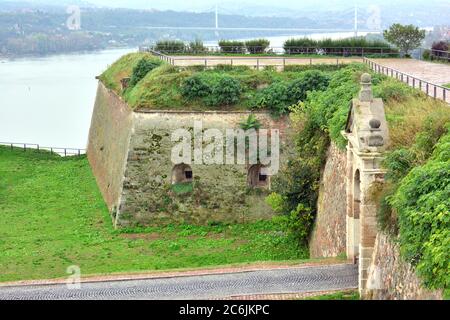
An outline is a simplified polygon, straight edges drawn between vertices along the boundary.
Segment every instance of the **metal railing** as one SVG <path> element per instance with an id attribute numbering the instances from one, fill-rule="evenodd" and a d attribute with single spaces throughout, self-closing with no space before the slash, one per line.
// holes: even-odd
<path id="1" fill-rule="evenodd" d="M 432 83 L 414 76 L 392 68 L 390 67 L 384 66 L 371 60 L 367 58 L 363 58 L 364 63 L 368 64 L 371 70 L 389 76 L 407 84 L 412 87 L 419 89 L 435 99 L 439 99 L 444 101 L 450 104 L 450 89 L 443 86 Z"/>
<path id="2" fill-rule="evenodd" d="M 316 58 L 303 58 L 299 57 L 295 58 L 271 56 L 264 57 L 258 56 L 239 57 L 231 56 L 218 56 L 196 57 L 195 56 L 185 57 L 168 56 L 159 52 L 150 49 L 149 52 L 170 64 L 179 67 L 198 66 L 202 66 L 205 68 L 214 68 L 220 65 L 239 66 L 245 66 L 259 70 L 268 67 L 274 67 L 283 70 L 290 65 L 305 65 L 324 64 L 333 65 L 344 65 L 346 62 L 361 61 L 362 58 L 355 57 L 351 58 L 334 58 L 330 57 Z"/>
<path id="3" fill-rule="evenodd" d="M 430 49 L 430 58 L 433 60 L 443 60 L 449 62 L 450 62 L 450 52 L 446 51 Z"/>
<path id="4" fill-rule="evenodd" d="M 394 56 L 398 56 L 399 54 L 398 50 L 385 47 L 299 47 L 295 46 L 281 47 L 277 47 L 271 46 L 266 48 L 260 47 L 230 46 L 204 46 L 201 49 L 193 48 L 186 46 L 182 48 L 170 46 L 158 46 L 158 51 L 156 46 L 150 47 L 140 47 L 140 51 L 155 52 L 167 54 L 174 54 L 179 55 L 183 54 L 190 55 L 195 55 L 206 54 L 204 55 L 216 54 L 220 55 L 227 54 L 258 55 L 256 54 L 289 55 L 305 55 L 340 56 L 347 57 L 356 56 L 363 57 L 369 55 Z"/>
<path id="5" fill-rule="evenodd" d="M 169 63 L 170 64 L 174 65 L 174 58 L 165 54 L 162 53 L 149 48 L 144 48 L 140 47 L 139 50 L 139 51 L 144 52 L 148 52 L 158 57 L 162 60 Z"/>
<path id="6" fill-rule="evenodd" d="M 86 154 L 86 150 L 84 149 L 69 148 L 49 147 L 42 146 L 38 144 L 22 143 L 0 142 L 0 146 L 4 146 L 8 147 L 12 150 L 17 149 L 21 149 L 25 152 L 29 151 L 40 152 L 49 152 L 52 154 L 58 155 L 63 157 L 76 156 L 80 156 Z"/>

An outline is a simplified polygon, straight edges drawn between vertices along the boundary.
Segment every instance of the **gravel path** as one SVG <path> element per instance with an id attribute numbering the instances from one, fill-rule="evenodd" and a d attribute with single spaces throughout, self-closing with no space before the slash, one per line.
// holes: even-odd
<path id="1" fill-rule="evenodd" d="M 0 288 L 0 300 L 72 300 L 119 300 L 134 299 L 157 300 L 190 300 L 221 299 L 239 296 L 304 293 L 311 292 L 352 289 L 357 288 L 358 284 L 357 267 L 353 265 L 347 265 L 322 266 L 293 268 L 278 270 L 266 270 L 228 274 L 142 280 L 114 281 L 95 283 L 85 283 L 81 285 L 81 289 L 74 290 L 69 289 L 64 285 L 53 285 L 10 287 Z"/>

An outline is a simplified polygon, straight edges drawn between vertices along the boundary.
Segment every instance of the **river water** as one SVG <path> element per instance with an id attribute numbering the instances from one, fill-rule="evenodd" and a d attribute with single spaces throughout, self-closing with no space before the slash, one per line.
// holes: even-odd
<path id="1" fill-rule="evenodd" d="M 44 146 L 53 147 L 86 148 L 91 116 L 95 100 L 97 84 L 96 76 L 100 74 L 112 63 L 124 54 L 138 49 L 119 49 L 83 54 L 62 55 L 40 58 L 34 58 L 0 61 L 0 142 L 36 143 Z"/>
<path id="2" fill-rule="evenodd" d="M 34 143 L 50 147 L 85 148 L 87 143 L 90 121 L 94 104 L 97 84 L 95 77 L 100 74 L 112 63 L 123 55 L 137 49 L 117 49 L 85 54 L 62 55 L 40 58 L 34 58 L 0 61 L 0 142 Z M 352 32 L 343 34 L 318 34 L 309 36 L 316 39 L 325 38 L 339 38 L 352 37 Z M 278 37 L 269 37 L 272 46 L 277 47 L 281 46 L 285 40 L 295 36 L 280 36 Z"/>

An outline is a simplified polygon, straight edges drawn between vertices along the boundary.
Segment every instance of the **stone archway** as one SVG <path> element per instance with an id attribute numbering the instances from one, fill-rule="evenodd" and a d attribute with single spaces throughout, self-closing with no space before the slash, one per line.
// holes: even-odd
<path id="1" fill-rule="evenodd" d="M 352 102 L 351 109 L 348 117 L 346 129 L 343 135 L 348 140 L 347 153 L 347 256 L 359 265 L 359 287 L 361 294 L 367 289 L 368 270 L 371 264 L 377 232 L 377 224 L 376 220 L 377 204 L 372 201 L 370 195 L 371 186 L 376 182 L 383 182 L 384 172 L 381 165 L 383 158 L 383 154 L 388 143 L 389 135 L 383 102 L 381 99 L 375 99 L 372 94 L 370 74 L 364 74 L 361 79 L 362 88 L 359 97 Z"/>
<path id="2" fill-rule="evenodd" d="M 260 164 L 258 164 L 250 167 L 248 171 L 248 186 L 254 188 L 268 188 L 270 185 L 270 178 L 264 171 L 264 166 Z"/>

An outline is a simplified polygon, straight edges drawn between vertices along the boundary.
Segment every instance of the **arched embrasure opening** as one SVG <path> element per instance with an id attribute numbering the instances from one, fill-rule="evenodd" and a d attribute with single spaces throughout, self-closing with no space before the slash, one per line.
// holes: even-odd
<path id="1" fill-rule="evenodd" d="M 175 165 L 172 171 L 172 183 L 173 185 L 177 184 L 190 183 L 193 181 L 193 173 L 192 168 L 188 165 L 184 164 Z"/>
<path id="2" fill-rule="evenodd" d="M 258 165 L 254 165 L 249 168 L 248 173 L 248 185 L 253 188 L 265 188 L 269 187 L 270 178 L 263 170 L 264 166 L 259 164 Z"/>

